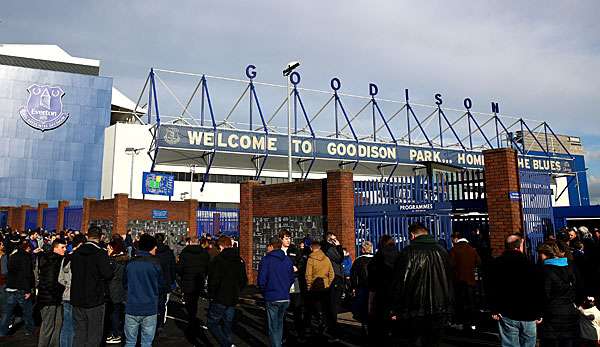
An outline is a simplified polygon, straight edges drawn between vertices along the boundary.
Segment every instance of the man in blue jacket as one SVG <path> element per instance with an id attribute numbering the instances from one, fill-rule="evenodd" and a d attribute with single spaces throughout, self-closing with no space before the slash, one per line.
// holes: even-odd
<path id="1" fill-rule="evenodd" d="M 155 332 L 157 323 L 159 291 L 162 280 L 161 267 L 159 259 L 155 256 L 157 248 L 157 244 L 156 240 L 153 236 L 146 234 L 142 234 L 139 239 L 137 255 L 127 264 L 125 278 L 127 290 L 127 298 L 125 308 L 125 320 L 124 327 L 126 339 L 125 347 L 135 347 L 139 330 L 141 330 L 141 347 L 151 347 Z"/>
<path id="2" fill-rule="evenodd" d="M 262 291 L 266 304 L 266 308 L 268 319 L 269 337 L 272 347 L 278 347 L 282 346 L 283 323 L 286 311 L 290 302 L 290 288 L 294 282 L 294 277 L 293 264 L 286 254 L 281 249 L 282 245 L 282 241 L 278 236 L 271 239 L 267 248 L 268 252 L 266 256 L 262 259 L 259 265 L 258 284 Z"/>

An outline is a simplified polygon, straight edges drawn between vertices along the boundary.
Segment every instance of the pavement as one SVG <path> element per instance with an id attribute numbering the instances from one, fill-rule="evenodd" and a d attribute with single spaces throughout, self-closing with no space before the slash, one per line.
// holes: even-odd
<path id="1" fill-rule="evenodd" d="M 235 346 L 268 347 L 268 340 L 266 334 L 266 313 L 258 295 L 254 291 L 246 294 L 236 310 L 233 341 Z M 182 347 L 187 346 L 219 346 L 208 331 L 198 326 L 189 329 L 184 310 L 179 297 L 172 294 L 167 313 L 168 318 L 163 333 L 154 342 L 154 346 Z M 369 346 L 368 340 L 361 334 L 360 323 L 354 320 L 349 312 L 339 313 L 338 319 L 340 326 L 340 341 L 335 343 L 328 343 L 320 337 L 309 337 L 305 343 L 297 343 L 292 335 L 287 341 L 285 346 L 320 346 L 324 345 L 338 347 Z M 492 327 L 486 332 L 479 331 L 468 334 L 452 330 L 447 331 L 442 346 L 447 347 L 499 346 L 499 340 Z M 12 336 L 0 339 L 0 346 L 7 347 L 22 347 L 37 346 L 37 336 L 25 336 L 21 322 Z M 208 302 L 202 299 L 199 304 L 199 320 L 205 321 Z M 397 337 L 389 346 L 406 346 L 406 341 Z M 123 344 L 112 344 L 106 346 L 123 346 Z M 483 326 L 490 322 L 482 322 Z"/>

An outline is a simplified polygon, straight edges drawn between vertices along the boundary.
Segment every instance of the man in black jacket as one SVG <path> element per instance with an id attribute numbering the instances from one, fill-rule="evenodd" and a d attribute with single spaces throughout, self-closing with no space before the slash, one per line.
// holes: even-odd
<path id="1" fill-rule="evenodd" d="M 197 316 L 198 302 L 200 295 L 204 292 L 206 276 L 207 275 L 210 258 L 207 251 L 199 245 L 197 237 L 192 237 L 189 244 L 181 252 L 179 258 L 179 262 L 177 266 L 177 271 L 181 277 L 181 288 L 183 292 L 186 310 L 188 314 L 189 328 L 193 329 L 198 323 Z M 202 325 L 203 329 L 206 326 Z"/>
<path id="2" fill-rule="evenodd" d="M 427 228 L 418 222 L 409 226 L 411 242 L 400 254 L 394 266 L 393 278 L 395 282 L 393 286 L 393 299 L 392 320 L 404 320 L 408 323 L 409 345 L 416 345 L 416 341 L 420 339 L 422 346 L 438 346 L 442 336 L 443 328 L 451 313 L 453 305 L 453 292 L 451 284 L 451 274 L 448 254 L 430 234 Z"/>
<path id="3" fill-rule="evenodd" d="M 18 304 L 23 312 L 23 318 L 25 322 L 26 335 L 33 335 L 34 323 L 32 312 L 33 305 L 31 296 L 34 288 L 34 277 L 30 243 L 26 239 L 10 253 L 8 260 L 8 271 L 5 291 L 7 296 L 0 326 L 0 336 L 6 336 L 8 333 L 8 329 L 14 309 Z"/>
<path id="4" fill-rule="evenodd" d="M 247 285 L 247 277 L 244 262 L 239 255 L 238 250 L 232 247 L 232 239 L 226 236 L 220 236 L 216 243 L 221 251 L 211 262 L 209 267 L 208 286 L 208 293 L 210 301 L 208 313 L 208 327 L 211 332 L 219 342 L 220 346 L 231 346 L 231 327 L 234 319 L 235 307 L 239 300 L 240 291 Z"/>
<path id="5" fill-rule="evenodd" d="M 331 262 L 335 275 L 334 279 L 330 286 L 330 297 L 329 306 L 327 310 L 328 332 L 331 337 L 329 342 L 333 343 L 338 341 L 337 334 L 337 315 L 344 287 L 344 279 L 342 263 L 344 258 L 343 250 L 342 246 L 334 233 L 328 232 L 325 236 L 325 241 L 323 247 L 323 251 Z"/>
<path id="6" fill-rule="evenodd" d="M 492 318 L 498 322 L 502 346 L 536 346 L 536 323 L 541 323 L 544 288 L 540 273 L 524 254 L 524 242 L 520 234 L 511 234 L 505 241 L 505 250 L 503 254 L 494 260 L 490 266 L 488 279 L 485 283 L 488 295 L 488 300 L 492 314 Z"/>
<path id="7" fill-rule="evenodd" d="M 159 332 L 159 334 L 162 333 L 162 327 L 165 323 L 166 317 L 167 304 L 169 299 L 169 295 L 175 285 L 176 267 L 176 260 L 173 251 L 164 243 L 165 239 L 165 233 L 159 233 L 155 235 L 157 243 L 157 248 L 156 255 L 160 262 L 162 277 L 163 280 L 159 289 L 159 303 L 157 323 Z"/>
<path id="8" fill-rule="evenodd" d="M 57 238 L 52 243 L 52 252 L 43 255 L 40 259 L 37 303 L 40 308 L 42 320 L 39 337 L 38 346 L 58 346 L 59 343 L 63 317 L 62 312 L 62 296 L 64 287 L 58 283 L 58 278 L 63 258 L 66 251 L 66 246 L 65 241 Z"/>
<path id="9" fill-rule="evenodd" d="M 74 333 L 73 346 L 99 346 L 102 339 L 105 308 L 105 284 L 113 275 L 113 270 L 110 264 L 107 252 L 99 244 L 102 234 L 100 227 L 91 226 L 87 234 L 87 242 L 82 245 L 73 253 L 70 265 L 72 274 L 70 293 L 70 298 L 73 309 Z"/>

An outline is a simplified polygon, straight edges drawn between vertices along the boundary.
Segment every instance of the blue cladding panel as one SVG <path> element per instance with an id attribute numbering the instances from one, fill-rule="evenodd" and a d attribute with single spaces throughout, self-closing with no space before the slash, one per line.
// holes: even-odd
<path id="1" fill-rule="evenodd" d="M 0 205 L 16 205 L 26 204 L 34 206 L 41 201 L 47 202 L 52 206 L 56 206 L 58 200 L 69 200 L 73 203 L 80 203 L 84 196 L 99 197 L 100 189 L 104 130 L 110 123 L 110 113 L 112 78 L 40 70 L 0 65 L 0 163 Z M 64 112 L 69 113 L 69 117 L 64 124 L 56 129 L 42 132 L 27 125 L 19 116 L 19 109 L 26 105 L 29 95 L 27 88 L 34 83 L 61 87 L 65 94 L 62 99 Z"/>
<path id="2" fill-rule="evenodd" d="M 26 210 L 25 227 L 26 230 L 32 230 L 37 228 L 37 210 L 33 209 L 31 210 Z"/>
<path id="3" fill-rule="evenodd" d="M 79 230 L 81 229 L 83 207 L 67 207 L 64 211 L 64 229 Z"/>
<path id="4" fill-rule="evenodd" d="M 42 225 L 44 229 L 49 230 L 51 231 L 56 229 L 58 210 L 57 208 L 45 208 L 43 212 L 43 220 Z"/>

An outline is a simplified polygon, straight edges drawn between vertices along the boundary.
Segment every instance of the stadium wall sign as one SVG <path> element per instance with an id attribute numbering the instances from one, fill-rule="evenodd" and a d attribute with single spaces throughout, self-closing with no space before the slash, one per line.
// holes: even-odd
<path id="1" fill-rule="evenodd" d="M 368 162 L 386 164 L 414 164 L 420 162 L 436 162 L 468 168 L 483 168 L 484 158 L 482 152 L 457 149 L 440 148 L 379 142 L 359 141 L 305 136 L 292 134 L 292 156 L 296 158 Z M 254 155 L 287 156 L 287 134 L 271 133 L 267 136 L 262 132 L 226 129 L 208 127 L 168 124 L 161 124 L 158 131 L 157 144 L 159 148 L 164 148 L 201 151 L 214 151 L 226 153 L 236 153 Z M 552 172 L 571 172 L 571 161 L 565 158 L 534 155 L 519 155 L 518 163 L 520 168 L 530 170 Z"/>
<path id="2" fill-rule="evenodd" d="M 63 112 L 63 107 L 62 98 L 65 94 L 61 87 L 56 86 L 32 84 L 27 89 L 29 95 L 26 106 L 22 106 L 19 110 L 19 114 L 25 123 L 34 128 L 43 131 L 51 130 L 60 127 L 69 117 L 68 113 Z"/>

